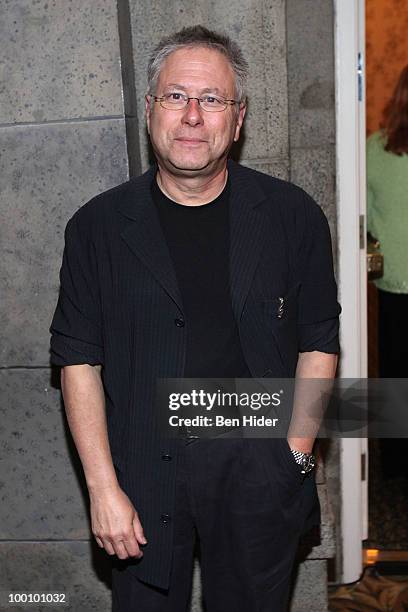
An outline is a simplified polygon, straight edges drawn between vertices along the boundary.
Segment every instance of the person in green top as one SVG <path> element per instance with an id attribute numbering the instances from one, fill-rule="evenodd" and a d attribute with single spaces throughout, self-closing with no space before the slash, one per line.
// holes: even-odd
<path id="1" fill-rule="evenodd" d="M 379 361 L 380 377 L 393 378 L 408 378 L 408 372 L 408 64 L 402 71 L 392 96 L 384 110 L 380 131 L 374 133 L 367 139 L 367 230 L 379 240 L 384 258 L 384 276 L 374 281 L 378 289 L 379 303 Z M 381 444 L 382 466 L 385 477 L 393 477 L 408 474 L 406 461 L 401 461 L 401 457 L 407 457 L 408 441 L 403 439 L 382 439 Z"/>
<path id="2" fill-rule="evenodd" d="M 381 290 L 397 294 L 408 294 L 408 98 L 408 64 L 402 72 L 392 98 L 385 108 L 382 129 L 369 137 L 367 141 L 367 187 L 368 231 L 380 241 L 381 249 L 384 254 L 384 277 L 375 281 L 377 287 Z"/>

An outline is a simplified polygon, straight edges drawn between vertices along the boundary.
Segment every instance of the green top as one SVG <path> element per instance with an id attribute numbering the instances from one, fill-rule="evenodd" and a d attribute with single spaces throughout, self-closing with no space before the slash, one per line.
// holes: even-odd
<path id="1" fill-rule="evenodd" d="M 396 293 L 408 293 L 408 153 L 399 156 L 384 150 L 385 140 L 380 132 L 376 132 L 367 139 L 367 229 L 380 243 L 380 250 L 384 256 L 384 276 L 374 281 L 377 287 L 383 290 Z"/>

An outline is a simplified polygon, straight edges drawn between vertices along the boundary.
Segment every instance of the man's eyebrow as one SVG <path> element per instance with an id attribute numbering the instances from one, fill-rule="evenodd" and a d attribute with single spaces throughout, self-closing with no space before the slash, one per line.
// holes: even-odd
<path id="1" fill-rule="evenodd" d="M 226 95 L 225 92 L 216 87 L 208 87 L 201 90 L 200 89 L 200 94 L 207 93 L 212 93 L 224 96 Z M 165 89 L 174 88 L 186 91 L 187 87 L 183 85 L 176 83 L 170 83 L 166 84 Z"/>
<path id="2" fill-rule="evenodd" d="M 203 88 L 205 89 L 201 90 L 201 93 L 213 93 L 226 97 L 225 91 L 224 90 L 222 91 L 218 88 L 216 87 L 212 87 L 214 88 Z"/>
<path id="3" fill-rule="evenodd" d="M 177 83 L 169 83 L 165 85 L 165 89 L 172 88 L 180 89 L 184 90 L 186 89 L 185 86 L 182 85 Z"/>

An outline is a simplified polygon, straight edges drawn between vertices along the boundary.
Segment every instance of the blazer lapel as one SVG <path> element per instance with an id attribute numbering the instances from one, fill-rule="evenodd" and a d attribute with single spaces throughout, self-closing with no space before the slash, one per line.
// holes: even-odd
<path id="1" fill-rule="evenodd" d="M 264 222 L 262 210 L 255 207 L 266 198 L 258 184 L 243 167 L 229 159 L 228 169 L 231 180 L 230 220 L 230 277 L 232 306 L 237 321 L 239 321 L 259 259 L 265 239 Z"/>
<path id="2" fill-rule="evenodd" d="M 121 236 L 135 254 L 148 268 L 177 305 L 183 310 L 182 300 L 174 268 L 154 203 L 151 196 L 150 185 L 155 175 L 157 166 L 153 165 L 146 173 L 129 182 L 129 188 L 125 198 L 118 203 L 118 210 L 131 220 L 127 227 L 122 231 Z"/>

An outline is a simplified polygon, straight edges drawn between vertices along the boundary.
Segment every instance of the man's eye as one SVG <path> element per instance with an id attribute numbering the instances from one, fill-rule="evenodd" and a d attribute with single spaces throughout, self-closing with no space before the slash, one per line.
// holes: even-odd
<path id="1" fill-rule="evenodd" d="M 218 98 L 214 96 L 206 96 L 205 95 L 204 100 L 207 104 L 216 105 L 221 104 L 221 100 Z"/>
<path id="2" fill-rule="evenodd" d="M 167 98 L 172 101 L 179 101 L 183 99 L 183 95 L 179 93 L 175 92 L 174 92 L 167 94 Z"/>

